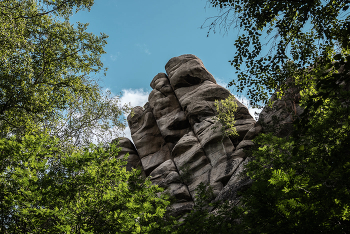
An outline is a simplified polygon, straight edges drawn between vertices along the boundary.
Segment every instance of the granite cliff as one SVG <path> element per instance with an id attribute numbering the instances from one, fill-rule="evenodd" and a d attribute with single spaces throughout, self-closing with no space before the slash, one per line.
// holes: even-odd
<path id="1" fill-rule="evenodd" d="M 188 54 L 170 59 L 165 67 L 166 73 L 158 73 L 149 84 L 153 89 L 149 96 L 148 101 L 143 107 L 135 107 L 132 114 L 127 117 L 134 145 L 128 138 L 119 138 L 119 145 L 122 149 L 118 157 L 122 157 L 129 152 L 127 169 L 136 168 L 141 168 L 145 176 L 150 176 L 152 183 L 165 188 L 177 200 L 172 208 L 176 216 L 190 211 L 195 201 L 196 188 L 201 182 L 211 186 L 217 199 L 225 199 L 236 200 L 237 191 L 250 184 L 249 178 L 240 175 L 244 165 L 250 160 L 243 150 L 253 145 L 252 139 L 261 132 L 265 132 L 272 128 L 278 131 L 277 134 L 285 136 L 290 133 L 291 122 L 294 116 L 303 112 L 298 103 L 298 96 L 290 94 L 288 100 L 284 99 L 276 101 L 272 107 L 266 107 L 260 114 L 258 124 L 249 113 L 248 109 L 235 98 L 238 108 L 235 115 L 238 136 L 232 137 L 224 137 L 220 130 L 221 126 L 216 117 L 215 100 L 225 99 L 231 95 L 229 91 L 217 84 L 213 76 L 208 72 L 199 58 L 193 55 Z M 273 122 L 277 115 L 279 123 Z"/>

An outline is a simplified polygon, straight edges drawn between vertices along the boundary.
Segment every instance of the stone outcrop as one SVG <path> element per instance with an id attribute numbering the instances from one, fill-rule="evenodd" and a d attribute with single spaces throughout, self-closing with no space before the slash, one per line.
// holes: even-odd
<path id="1" fill-rule="evenodd" d="M 238 107 L 235 113 L 235 125 L 238 136 L 228 138 L 221 133 L 221 125 L 216 117 L 215 100 L 222 100 L 232 95 L 229 91 L 217 84 L 214 78 L 206 69 L 200 59 L 193 55 L 189 54 L 170 59 L 165 66 L 166 73 L 158 73 L 151 82 L 152 91 L 148 98 L 148 102 L 142 107 L 134 107 L 132 113 L 127 118 L 131 132 L 131 136 L 135 145 L 128 139 L 119 137 L 119 145 L 122 149 L 118 157 L 123 157 L 126 153 L 130 154 L 127 165 L 128 170 L 141 167 L 143 175 L 150 177 L 152 183 L 164 188 L 176 201 L 171 208 L 173 215 L 182 215 L 191 210 L 196 200 L 196 190 L 200 182 L 212 187 L 216 200 L 230 200 L 235 204 L 239 203 L 238 192 L 249 187 L 252 181 L 242 173 L 246 164 L 251 160 L 246 154 L 245 150 L 254 145 L 252 140 L 261 132 L 273 132 L 277 135 L 284 137 L 290 135 L 292 120 L 303 112 L 298 103 L 298 90 L 291 90 L 282 100 L 276 99 L 276 94 L 272 96 L 273 105 L 264 107 L 257 123 L 244 105 L 235 99 Z"/>
<path id="2" fill-rule="evenodd" d="M 278 127 L 278 133 L 284 136 L 289 134 L 288 129 L 294 114 L 299 115 L 302 111 L 297 102 L 290 102 L 284 99 L 276 101 L 272 107 L 265 107 L 261 114 L 257 123 L 244 105 L 235 99 L 238 107 L 235 113 L 235 125 L 238 136 L 228 138 L 221 133 L 221 125 L 216 117 L 215 100 L 222 100 L 232 95 L 229 91 L 217 84 L 213 76 L 208 72 L 199 58 L 189 54 L 170 59 L 165 67 L 166 73 L 158 73 L 151 82 L 152 91 L 144 107 L 136 106 L 127 118 L 135 147 L 126 139 L 121 139 L 122 155 L 129 151 L 130 156 L 128 160 L 127 169 L 136 168 L 141 164 L 144 175 L 149 176 L 152 183 L 164 188 L 176 201 L 171 208 L 174 215 L 181 215 L 191 210 L 196 201 L 196 190 L 199 184 L 203 183 L 212 187 L 216 199 L 229 199 L 235 203 L 239 203 L 238 191 L 247 188 L 252 181 L 241 173 L 250 159 L 246 154 L 245 150 L 254 145 L 252 140 L 261 132 L 268 132 L 271 126 L 276 126 L 273 120 L 277 117 L 283 120 Z M 286 107 L 293 107 L 292 111 Z"/>
<path id="3" fill-rule="evenodd" d="M 256 124 L 255 120 L 249 113 L 248 109 L 236 99 L 238 107 L 235 117 L 239 136 L 234 138 L 224 137 L 221 131 L 221 126 L 216 117 L 215 100 L 223 100 L 231 95 L 229 91 L 217 84 L 214 78 L 206 69 L 200 59 L 193 55 L 183 55 L 169 60 L 165 67 L 166 73 L 158 73 L 151 82 L 152 91 L 149 96 L 148 101 L 143 107 L 135 107 L 127 119 L 130 127 L 132 138 L 145 174 L 151 178 L 152 183 L 164 188 L 176 201 L 171 208 L 175 214 L 180 215 L 192 209 L 195 199 L 197 186 L 201 183 L 212 186 L 215 196 L 222 196 L 222 192 L 227 190 L 227 184 L 232 184 L 232 176 L 237 174 L 238 170 L 246 159 L 243 148 L 253 145 L 251 140 L 261 130 Z M 129 146 L 123 148 L 133 148 Z"/>

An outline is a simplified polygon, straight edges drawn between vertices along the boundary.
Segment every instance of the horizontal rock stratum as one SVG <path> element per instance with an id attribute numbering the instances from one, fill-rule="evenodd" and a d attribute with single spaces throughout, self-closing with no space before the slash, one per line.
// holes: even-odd
<path id="1" fill-rule="evenodd" d="M 229 138 L 222 135 L 220 124 L 217 120 L 216 115 L 215 100 L 222 100 L 232 95 L 228 90 L 217 84 L 213 76 L 208 72 L 199 58 L 190 54 L 171 58 L 165 66 L 166 73 L 158 73 L 149 84 L 153 89 L 149 96 L 148 101 L 143 107 L 138 106 L 133 108 L 133 114 L 128 116 L 128 122 L 135 147 L 129 139 L 125 138 L 119 139 L 119 145 L 122 149 L 122 155 L 129 151 L 130 153 L 127 169 L 140 166 L 144 174 L 151 177 L 153 183 L 165 188 L 177 201 L 172 208 L 176 215 L 180 215 L 191 210 L 195 200 L 196 188 L 201 182 L 213 188 L 214 194 L 217 198 L 235 200 L 236 193 L 241 187 L 250 184 L 250 179 L 239 175 L 249 158 L 244 154 L 244 149 L 253 145 L 252 139 L 263 130 L 261 124 L 256 122 L 244 105 L 235 99 L 238 106 L 235 116 L 236 121 L 235 125 L 239 136 Z"/>

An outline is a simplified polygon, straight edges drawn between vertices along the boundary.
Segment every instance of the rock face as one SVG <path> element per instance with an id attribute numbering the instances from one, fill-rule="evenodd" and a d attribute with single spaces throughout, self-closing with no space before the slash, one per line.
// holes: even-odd
<path id="1" fill-rule="evenodd" d="M 213 76 L 208 72 L 199 58 L 189 54 L 170 59 L 165 67 L 166 73 L 158 73 L 151 82 L 152 91 L 149 96 L 148 101 L 143 107 L 134 107 L 132 113 L 127 118 L 137 153 L 143 169 L 146 176 L 150 176 L 152 183 L 165 188 L 167 192 L 175 198 L 176 202 L 171 208 L 176 215 L 181 215 L 191 210 L 194 204 L 197 186 L 201 183 L 211 186 L 216 197 L 225 197 L 228 192 L 233 193 L 228 187 L 247 179 L 238 177 L 239 173 L 247 160 L 243 149 L 252 145 L 252 140 L 261 130 L 245 106 L 235 99 L 238 105 L 238 109 L 235 115 L 238 137 L 232 138 L 224 137 L 220 130 L 221 126 L 216 117 L 215 100 L 223 100 L 231 95 L 229 91 L 217 84 Z M 129 145 L 123 148 L 127 149 L 133 147 Z"/>
<path id="2" fill-rule="evenodd" d="M 140 107 L 135 107 L 133 110 L 133 114 L 128 116 L 127 118 L 131 132 L 132 138 L 134 142 L 141 160 L 143 168 L 147 176 L 151 173 L 151 171 L 161 164 L 167 160 L 171 158 L 170 151 L 166 144 L 164 139 L 161 134 L 149 103 L 147 103 L 144 108 Z"/>

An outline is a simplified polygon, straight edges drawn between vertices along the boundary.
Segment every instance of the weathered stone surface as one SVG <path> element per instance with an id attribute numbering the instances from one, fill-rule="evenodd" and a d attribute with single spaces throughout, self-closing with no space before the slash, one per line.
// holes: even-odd
<path id="1" fill-rule="evenodd" d="M 215 115 L 214 101 L 218 99 L 220 100 L 226 98 L 230 95 L 230 92 L 224 88 L 216 84 L 214 77 L 206 70 L 201 60 L 193 55 L 183 55 L 170 59 L 165 68 L 167 72 L 170 83 L 174 90 L 182 108 L 186 113 L 187 117 L 192 126 L 195 122 L 199 122 L 204 118 Z"/>
<path id="2" fill-rule="evenodd" d="M 156 167 L 165 161 L 171 158 L 170 152 L 163 138 L 157 125 L 151 109 L 148 102 L 144 107 L 137 107 L 133 108 L 134 115 L 129 115 L 127 119 L 128 121 L 131 132 L 131 135 L 134 142 L 137 150 L 141 159 L 142 165 L 147 176 Z"/>
<path id="3" fill-rule="evenodd" d="M 172 112 L 172 111 L 177 109 L 181 110 L 181 108 L 172 88 L 170 84 L 166 74 L 164 73 L 158 73 L 153 79 L 150 85 L 153 89 L 148 98 L 151 107 L 154 113 L 155 118 L 158 119 L 165 115 Z"/>
<path id="4" fill-rule="evenodd" d="M 254 144 L 254 142 L 250 140 L 242 140 L 238 145 L 236 148 L 236 150 L 238 150 L 242 148 L 247 148 L 247 147 L 255 145 Z"/>
<path id="5" fill-rule="evenodd" d="M 177 217 L 182 216 L 182 215 L 191 211 L 194 205 L 194 202 L 190 201 L 192 202 L 184 202 L 172 204 L 170 208 L 168 209 L 170 210 L 173 217 Z"/>
<path id="6" fill-rule="evenodd" d="M 220 163 L 219 163 L 212 169 L 210 177 L 211 179 L 211 184 L 215 183 L 216 182 L 220 182 L 224 184 L 225 185 L 227 181 L 231 178 L 232 174 L 236 171 L 237 168 L 244 159 L 242 158 L 231 158 L 227 160 L 224 160 Z"/>
<path id="7" fill-rule="evenodd" d="M 181 182 L 181 180 L 177 172 L 177 168 L 176 167 L 171 159 L 168 160 L 164 162 L 152 171 L 149 176 L 150 177 L 152 182 L 155 184 L 159 185 L 161 187 L 165 187 L 171 183 L 177 183 Z"/>
<path id="8" fill-rule="evenodd" d="M 192 198 L 188 190 L 187 186 L 183 184 L 179 175 L 177 171 L 177 169 L 174 163 L 170 158 L 169 160 L 168 160 L 164 162 L 155 169 L 154 169 L 150 175 L 152 183 L 155 184 L 159 185 L 161 187 L 166 188 L 166 191 L 168 191 L 170 195 L 175 197 L 176 198 L 178 202 L 191 201 L 192 201 Z"/>
<path id="9" fill-rule="evenodd" d="M 216 118 L 207 118 L 199 123 L 195 123 L 193 127 L 194 131 L 198 138 L 198 139 L 211 163 L 212 166 L 215 166 L 220 160 L 225 159 L 229 156 L 234 149 L 232 142 L 227 137 L 223 137 L 221 130 L 221 125 Z"/>
<path id="10" fill-rule="evenodd" d="M 150 175 L 152 183 L 164 188 L 168 194 L 176 199 L 176 201 L 170 208 L 173 216 L 177 216 L 182 215 L 190 211 L 194 205 L 193 200 L 190 194 L 187 186 L 182 182 L 180 177 L 177 171 L 177 169 L 173 161 L 170 159 L 161 164 L 157 168 L 152 171 Z"/>
<path id="11" fill-rule="evenodd" d="M 208 183 L 218 191 L 220 191 L 222 184 L 221 180 L 225 182 L 233 174 L 231 166 L 233 162 L 232 153 L 235 147 L 229 138 L 223 136 L 221 132 L 221 124 L 215 119 L 216 114 L 215 100 L 221 100 L 225 99 L 231 95 L 228 90 L 216 84 L 215 80 L 209 72 L 205 69 L 203 64 L 196 56 L 190 55 L 184 55 L 170 60 L 166 66 L 166 69 L 170 82 L 182 108 L 186 114 L 195 136 L 198 140 L 203 151 L 209 161 L 212 168 L 218 167 L 221 168 L 225 167 L 228 170 L 216 170 L 213 173 L 209 167 L 204 167 L 200 172 L 196 172 L 201 179 L 197 181 Z M 243 129 L 240 133 L 242 139 L 249 129 L 247 124 L 250 128 L 256 123 L 250 115 L 248 110 L 236 99 L 238 106 L 237 116 L 240 120 L 249 119 L 253 120 L 241 124 L 248 129 Z M 189 186 L 190 191 L 199 183 L 194 183 Z M 177 164 L 175 157 L 173 152 L 174 159 Z"/>
<path id="12" fill-rule="evenodd" d="M 216 115 L 215 100 L 221 100 L 226 98 L 231 95 L 228 90 L 220 86 L 215 83 L 206 80 L 202 83 L 195 86 L 184 87 L 181 89 L 175 89 L 175 92 L 183 109 L 184 110 L 189 121 L 192 125 L 196 123 L 200 122 L 209 117 L 212 117 Z M 191 90 L 185 90 L 187 89 L 193 89 Z"/>
<path id="13" fill-rule="evenodd" d="M 193 132 L 190 132 L 182 137 L 175 146 L 172 152 L 173 158 L 176 165 L 179 170 L 182 180 L 187 184 L 190 192 L 193 198 L 195 195 L 197 186 L 201 183 L 208 184 L 210 183 L 210 174 L 212 167 L 210 162 Z M 220 189 L 223 185 L 220 183 L 213 184 L 216 189 Z"/>
<path id="14" fill-rule="evenodd" d="M 244 149 L 238 149 L 237 151 L 236 149 L 232 155 L 232 158 L 245 158 L 245 154 L 243 150 Z"/>
<path id="15" fill-rule="evenodd" d="M 226 185 L 216 197 L 215 201 L 220 200 L 229 200 L 235 203 L 239 203 L 239 199 L 238 192 L 243 190 L 249 188 L 252 182 L 252 180 L 243 173 L 244 169 L 244 166 L 248 163 L 250 159 L 248 157 L 237 166 L 235 171 Z"/>
<path id="16" fill-rule="evenodd" d="M 196 164 L 199 168 L 200 166 L 209 164 L 210 166 L 210 162 L 206 156 L 201 146 L 198 141 L 193 132 L 190 132 L 186 134 L 177 142 L 172 152 L 172 156 L 174 157 L 174 161 L 176 165 L 179 170 L 184 166 L 190 162 L 192 163 L 192 167 Z"/>
<path id="17" fill-rule="evenodd" d="M 245 119 L 254 120 L 254 122 L 255 122 L 254 118 L 250 115 L 248 108 L 236 99 L 235 100 L 237 104 L 237 111 L 235 112 L 235 116 L 236 124 L 238 120 L 243 120 Z"/>
<path id="18" fill-rule="evenodd" d="M 168 145 L 171 151 L 173 147 L 180 138 L 190 130 L 189 128 L 190 126 L 185 114 L 182 110 L 180 105 L 170 84 L 166 74 L 162 73 L 158 73 L 151 82 L 151 86 L 153 89 L 148 98 L 150 105 L 158 126 L 163 137 L 165 141 Z"/>
<path id="19" fill-rule="evenodd" d="M 141 158 L 141 161 L 144 169 L 147 175 L 156 167 L 162 163 L 167 160 L 171 157 L 170 154 L 168 147 L 164 144 L 165 145 L 161 145 L 155 149 L 159 148 L 158 149 L 156 152 L 145 156 Z"/>
<path id="20" fill-rule="evenodd" d="M 206 80 L 216 83 L 214 77 L 207 71 L 202 62 L 199 58 L 194 55 L 190 54 L 186 54 L 170 59 L 166 65 L 165 64 L 165 69 L 168 75 L 171 84 L 174 89 L 190 87 L 195 87 L 195 85 L 199 84 Z"/>
<path id="21" fill-rule="evenodd" d="M 238 145 L 239 143 L 245 136 L 249 131 L 249 130 L 253 128 L 256 122 L 253 118 L 248 118 L 250 119 L 242 119 L 236 120 L 235 125 L 236 130 L 238 134 L 238 136 L 232 136 L 231 139 L 234 144 L 234 145 Z M 250 114 L 249 116 L 251 117 Z"/>
<path id="22" fill-rule="evenodd" d="M 115 139 L 111 142 L 113 143 L 117 143 L 118 141 L 118 147 L 122 148 L 121 149 L 121 150 L 118 154 L 117 158 L 123 158 L 128 152 L 129 154 L 127 161 L 126 169 L 130 172 L 133 168 L 137 169 L 141 169 L 143 170 L 140 158 L 137 151 L 136 151 L 135 147 L 131 141 L 128 138 L 122 137 L 119 138 Z"/>
<path id="23" fill-rule="evenodd" d="M 257 124 L 255 124 L 255 126 L 250 129 L 246 134 L 247 135 L 245 135 L 243 140 L 251 140 L 255 138 L 262 130 L 262 129 L 261 125 Z"/>

